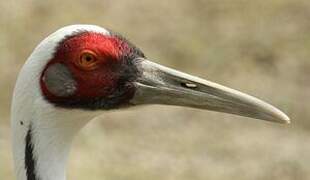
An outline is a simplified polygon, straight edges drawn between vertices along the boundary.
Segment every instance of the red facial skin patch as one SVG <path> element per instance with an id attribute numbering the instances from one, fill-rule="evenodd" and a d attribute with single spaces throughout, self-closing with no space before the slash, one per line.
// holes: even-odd
<path id="1" fill-rule="evenodd" d="M 45 98 L 53 102 L 77 101 L 75 100 L 85 101 L 96 98 L 109 98 L 109 96 L 113 96 L 114 92 L 119 91 L 120 87 L 120 77 L 125 75 L 121 74 L 125 63 L 123 56 L 127 55 L 133 51 L 128 43 L 116 36 L 106 35 L 100 33 L 90 32 L 83 32 L 78 34 L 68 37 L 60 43 L 56 49 L 54 56 L 49 62 L 42 73 L 40 83 L 43 94 Z M 44 73 L 49 67 L 57 63 L 63 64 L 71 73 L 73 78 L 76 83 L 76 88 L 75 93 L 67 97 L 60 97 L 50 92 L 44 82 Z M 95 67 L 91 69 L 85 69 L 79 65 L 79 63 L 81 56 L 85 52 L 90 52 L 96 59 Z M 133 96 L 132 91 L 129 96 Z"/>

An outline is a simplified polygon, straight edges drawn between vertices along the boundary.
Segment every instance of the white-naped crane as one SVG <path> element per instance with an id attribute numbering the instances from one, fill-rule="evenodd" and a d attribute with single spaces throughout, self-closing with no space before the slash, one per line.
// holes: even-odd
<path id="1" fill-rule="evenodd" d="M 14 91 L 11 113 L 11 121 L 15 172 L 18 180 L 66 180 L 65 167 L 69 151 L 74 137 L 84 125 L 96 116 L 110 109 L 118 109 L 147 104 L 158 104 L 184 106 L 233 114 L 282 123 L 289 123 L 289 118 L 278 109 L 258 99 L 240 92 L 206 80 L 180 72 L 176 70 L 157 64 L 148 60 L 141 50 L 120 35 L 95 25 L 72 25 L 61 28 L 44 39 L 34 50 L 22 68 L 19 74 Z"/>

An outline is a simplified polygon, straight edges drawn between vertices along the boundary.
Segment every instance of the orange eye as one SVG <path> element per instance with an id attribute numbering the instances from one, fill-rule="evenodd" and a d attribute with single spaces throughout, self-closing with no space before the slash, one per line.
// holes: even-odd
<path id="1" fill-rule="evenodd" d="M 85 70 L 92 70 L 96 68 L 98 64 L 97 57 L 96 59 L 96 54 L 90 51 L 83 51 L 85 52 L 81 53 L 80 57 L 77 63 L 77 65 Z"/>

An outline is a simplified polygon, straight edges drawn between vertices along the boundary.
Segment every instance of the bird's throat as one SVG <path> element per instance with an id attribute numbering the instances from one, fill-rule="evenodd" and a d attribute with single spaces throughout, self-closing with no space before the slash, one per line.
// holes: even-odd
<path id="1" fill-rule="evenodd" d="M 91 118 L 85 116 L 81 113 L 71 111 L 71 117 L 69 118 L 69 114 L 63 114 L 60 112 L 55 113 L 51 119 L 50 113 L 43 115 L 41 113 L 40 117 L 35 117 L 22 125 L 17 123 L 14 126 L 13 133 L 13 146 L 15 165 L 15 169 L 17 177 L 17 180 L 66 180 L 66 166 L 69 152 L 74 138 L 79 131 Z M 77 118 L 78 115 L 81 118 Z"/>
<path id="2" fill-rule="evenodd" d="M 69 129 L 62 129 L 52 128 L 49 130 L 44 130 L 40 128 L 30 125 L 25 137 L 24 160 L 24 168 L 26 177 L 25 180 L 65 180 L 66 178 L 65 168 L 66 168 L 68 154 L 75 134 L 71 134 Z"/>

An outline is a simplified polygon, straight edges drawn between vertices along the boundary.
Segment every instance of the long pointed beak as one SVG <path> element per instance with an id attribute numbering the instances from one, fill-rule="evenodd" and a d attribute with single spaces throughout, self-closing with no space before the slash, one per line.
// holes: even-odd
<path id="1" fill-rule="evenodd" d="M 184 106 L 227 113 L 275 122 L 285 123 L 289 123 L 290 121 L 289 117 L 275 107 L 256 98 L 233 89 L 196 77 L 178 71 L 152 62 L 141 58 L 137 59 L 141 73 L 135 83 L 137 89 L 131 103 L 138 105 L 143 104 L 159 104 Z"/>

